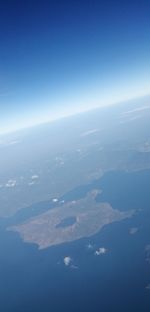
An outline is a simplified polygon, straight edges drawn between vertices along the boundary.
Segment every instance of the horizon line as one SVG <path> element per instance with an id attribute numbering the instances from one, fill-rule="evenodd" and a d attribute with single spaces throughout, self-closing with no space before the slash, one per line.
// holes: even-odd
<path id="1" fill-rule="evenodd" d="M 22 131 L 38 127 L 44 125 L 56 122 L 60 120 L 78 115 L 83 114 L 87 112 L 87 113 L 91 111 L 107 108 L 111 106 L 113 107 L 114 106 L 124 104 L 124 103 L 140 99 L 147 98 L 145 97 L 150 97 L 150 94 L 145 94 L 147 95 L 134 96 L 126 99 L 113 102 L 108 103 L 103 105 L 96 105 L 96 106 L 85 109 L 75 112 L 60 116 L 44 121 L 44 120 L 31 125 L 25 126 L 10 130 L 2 132 L 0 132 L 0 137 L 5 136 Z"/>

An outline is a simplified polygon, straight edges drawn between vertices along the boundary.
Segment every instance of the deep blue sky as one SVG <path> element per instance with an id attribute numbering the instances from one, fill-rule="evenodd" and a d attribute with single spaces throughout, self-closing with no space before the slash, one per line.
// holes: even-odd
<path id="1" fill-rule="evenodd" d="M 52 1 L 14 0 L 0 0 L 0 133 L 37 123 L 97 106 L 119 101 L 131 97 L 148 94 L 150 90 L 150 0 L 122 1 L 100 1 L 56 0 Z"/>

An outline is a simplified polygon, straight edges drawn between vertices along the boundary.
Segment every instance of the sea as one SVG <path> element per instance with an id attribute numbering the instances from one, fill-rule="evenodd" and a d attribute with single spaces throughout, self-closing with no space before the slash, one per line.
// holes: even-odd
<path id="1" fill-rule="evenodd" d="M 34 312 L 81 311 L 124 312 L 137 311 L 144 312 L 150 310 L 150 207 L 150 170 L 145 170 L 136 172 L 114 171 L 105 174 L 101 179 L 80 187 L 64 195 L 60 200 L 75 200 L 83 197 L 91 190 L 95 188 L 101 189 L 102 193 L 97 195 L 96 201 L 101 202 L 109 202 L 114 209 L 118 209 L 122 211 L 134 209 L 135 213 L 132 218 L 110 224 L 106 226 L 97 234 L 89 238 L 84 238 L 74 242 L 67 243 L 41 250 L 34 244 L 30 244 L 23 242 L 17 233 L 6 231 L 7 225 L 26 220 L 29 216 L 29 209 L 21 211 L 14 217 L 0 220 L 0 312 Z M 45 201 L 45 205 L 39 203 L 30 210 L 31 216 L 41 213 L 43 207 L 44 211 L 51 207 Z M 100 248 L 105 248 L 106 252 L 96 257 L 95 251 Z M 64 260 L 65 257 L 69 257 L 70 261 L 70 265 L 65 265 Z"/>

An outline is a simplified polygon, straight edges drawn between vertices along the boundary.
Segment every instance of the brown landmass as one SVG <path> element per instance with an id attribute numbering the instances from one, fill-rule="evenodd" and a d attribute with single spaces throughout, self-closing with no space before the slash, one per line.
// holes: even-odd
<path id="1" fill-rule="evenodd" d="M 95 234 L 101 230 L 105 225 L 131 217 L 133 213 L 133 211 L 122 212 L 112 208 L 109 203 L 98 203 L 95 201 L 95 197 L 98 191 L 94 190 L 84 198 L 76 201 L 65 203 L 60 207 L 50 210 L 36 217 L 32 218 L 26 222 L 22 224 L 10 227 L 7 229 L 18 232 L 22 238 L 25 242 L 34 243 L 38 245 L 39 249 L 43 249 L 53 245 L 56 245 L 77 240 L 85 237 L 89 237 Z M 71 225 L 63 227 L 58 227 L 58 223 L 59 224 L 65 219 L 71 217 L 75 217 L 76 219 L 75 223 Z"/>

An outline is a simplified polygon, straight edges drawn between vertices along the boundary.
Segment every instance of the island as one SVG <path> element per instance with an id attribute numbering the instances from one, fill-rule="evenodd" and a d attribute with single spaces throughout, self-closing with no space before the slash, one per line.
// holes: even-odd
<path id="1" fill-rule="evenodd" d="M 48 211 L 30 219 L 25 222 L 21 224 L 10 226 L 8 230 L 14 231 L 19 233 L 21 237 L 25 242 L 34 243 L 38 245 L 39 249 L 43 249 L 51 246 L 73 241 L 78 240 L 82 238 L 89 237 L 97 233 L 105 226 L 113 222 L 121 221 L 126 218 L 129 218 L 133 215 L 134 211 L 121 211 L 112 208 L 110 204 L 106 202 L 102 203 L 96 201 L 95 199 L 99 191 L 93 190 L 83 198 L 76 201 L 64 202 L 62 205 L 49 210 Z"/>

